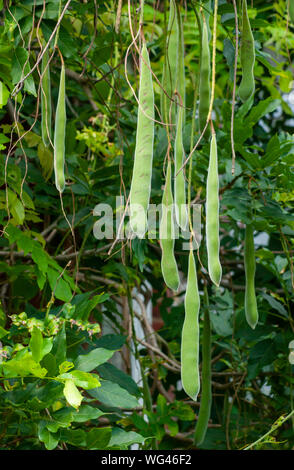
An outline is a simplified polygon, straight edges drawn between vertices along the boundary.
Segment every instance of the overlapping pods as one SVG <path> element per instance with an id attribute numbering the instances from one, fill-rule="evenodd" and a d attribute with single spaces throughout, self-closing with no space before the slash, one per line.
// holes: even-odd
<path id="1" fill-rule="evenodd" d="M 208 20 L 209 16 L 203 13 L 202 16 L 203 19 L 202 24 L 201 54 L 200 69 L 199 94 L 199 128 L 201 133 L 204 130 L 206 123 L 208 115 L 210 102 L 210 82 L 211 66 L 210 59 L 209 36 L 209 27 Z M 209 131 L 207 129 L 206 133 L 207 135 Z"/>
<path id="2" fill-rule="evenodd" d="M 175 4 L 175 0 L 170 1 L 169 17 L 167 35 L 166 48 L 163 67 L 162 80 L 162 85 L 160 99 L 161 111 L 162 119 L 166 122 L 175 123 L 175 103 L 169 99 L 172 98 L 176 88 L 177 72 L 178 37 L 178 25 L 176 8 Z"/>
<path id="3" fill-rule="evenodd" d="M 165 186 L 162 201 L 162 213 L 160 223 L 160 240 L 162 252 L 161 263 L 161 268 L 164 280 L 167 286 L 171 289 L 176 291 L 178 289 L 180 281 L 176 260 L 174 254 L 174 209 L 171 179 L 171 160 L 168 161 Z"/>
<path id="4" fill-rule="evenodd" d="M 183 28 L 179 5 L 177 5 L 178 42 L 177 69 L 177 86 L 178 104 L 177 109 L 176 132 L 174 147 L 175 172 L 174 185 L 175 209 L 176 220 L 179 227 L 186 231 L 188 222 L 188 217 L 186 203 L 186 188 L 185 177 L 183 165 L 185 153 L 183 143 L 183 128 L 185 120 L 185 77 L 184 54 L 184 47 Z"/>
<path id="5" fill-rule="evenodd" d="M 137 236 L 142 238 L 145 234 L 147 229 L 147 212 L 149 204 L 151 186 L 153 153 L 154 129 L 154 96 L 151 67 L 150 66 L 149 56 L 145 41 L 142 46 L 140 61 L 139 103 L 138 112 L 135 153 L 132 179 L 130 193 L 130 223 L 132 230 Z"/>

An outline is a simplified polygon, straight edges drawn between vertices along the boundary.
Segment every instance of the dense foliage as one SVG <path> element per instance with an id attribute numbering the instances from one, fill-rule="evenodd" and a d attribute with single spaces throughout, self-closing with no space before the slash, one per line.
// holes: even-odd
<path id="1" fill-rule="evenodd" d="M 95 0 L 82 1 L 0 0 L 0 218 L 2 228 L 0 242 L 0 449 L 127 449 L 133 444 L 146 449 L 172 449 L 195 448 L 193 440 L 201 393 L 195 403 L 186 396 L 180 384 L 180 354 L 188 257 L 183 238 L 176 240 L 175 251 L 182 284 L 176 293 L 166 288 L 160 268 L 161 251 L 157 232 L 144 239 L 116 239 L 116 230 L 107 238 L 97 241 L 92 228 L 101 215 L 93 210 L 98 203 L 109 204 L 119 219 L 129 195 L 136 137 L 139 53 L 134 44 L 139 22 L 139 2 L 122 2 Z M 235 172 L 232 176 L 232 126 L 231 122 L 236 37 L 234 1 L 219 0 L 217 21 L 215 95 L 212 119 L 218 142 L 222 282 L 217 289 L 207 276 L 207 255 L 204 240 L 206 185 L 210 136 L 205 134 L 192 157 L 191 201 L 202 206 L 202 242 L 197 252 L 201 338 L 207 288 L 212 335 L 212 409 L 206 437 L 199 449 L 242 449 L 272 429 L 272 433 L 255 448 L 292 449 L 294 444 L 294 421 L 282 419 L 293 410 L 293 367 L 289 360 L 289 344 L 294 338 L 293 302 L 294 202 L 293 73 L 294 25 L 289 18 L 286 0 L 248 0 L 248 10 L 255 42 L 255 95 L 243 104 L 236 93 L 233 139 L 236 155 Z M 61 197 L 54 184 L 53 149 L 45 146 L 41 136 L 41 53 L 54 31 L 58 31 L 57 45 L 52 37 L 49 50 L 54 123 L 62 59 L 65 64 L 67 116 L 65 153 L 66 185 Z M 198 89 L 200 44 L 198 13 L 201 1 L 180 2 L 184 28 L 186 100 L 184 146 L 187 157 L 190 151 L 194 99 Z M 166 46 L 169 1 L 146 0 L 144 10 L 144 33 L 152 67 L 157 121 L 161 122 L 160 101 L 163 64 Z M 256 288 L 259 322 L 254 330 L 247 324 L 244 312 L 244 250 L 245 224 L 253 224 L 255 238 Z M 165 126 L 155 123 L 155 130 L 151 201 L 154 205 L 161 202 L 168 142 Z M 197 121 L 191 144 L 195 145 L 200 136 Z M 237 87 L 241 80 L 240 58 L 237 71 Z M 135 375 L 134 359 L 141 372 Z M 236 1 L 241 20 L 241 2 Z M 153 322 L 148 314 L 152 303 Z M 123 208 L 116 203 L 121 195 Z M 210 15 L 211 32 L 214 17 Z"/>

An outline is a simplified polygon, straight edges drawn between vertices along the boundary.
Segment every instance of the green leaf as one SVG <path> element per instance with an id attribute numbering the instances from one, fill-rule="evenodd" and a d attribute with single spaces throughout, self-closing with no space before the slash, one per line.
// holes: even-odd
<path id="1" fill-rule="evenodd" d="M 120 428 L 114 428 L 112 432 L 111 438 L 107 448 L 110 448 L 115 447 L 119 449 L 127 447 L 135 443 L 138 443 L 143 444 L 146 438 L 145 438 L 141 435 L 137 433 L 132 431 L 128 432 Z"/>
<path id="2" fill-rule="evenodd" d="M 38 144 L 37 154 L 41 165 L 42 171 L 42 173 L 45 180 L 46 181 L 49 179 L 52 173 L 53 169 L 53 153 L 50 148 L 45 146 L 43 142 L 42 142 Z"/>
<path id="3" fill-rule="evenodd" d="M 15 84 L 21 80 L 30 72 L 29 57 L 29 52 L 25 49 L 21 47 L 17 47 L 14 52 L 14 56 L 12 62 L 12 71 L 11 69 L 12 83 Z M 34 80 L 32 74 L 24 81 L 24 90 L 36 97 L 37 96 L 36 91 Z"/>
<path id="4" fill-rule="evenodd" d="M 38 268 L 41 272 L 45 274 L 47 273 L 48 265 L 48 256 L 41 246 L 37 243 L 35 243 L 32 247 L 32 257 L 33 261 L 37 264 Z"/>
<path id="5" fill-rule="evenodd" d="M 140 396 L 140 389 L 132 378 L 132 377 L 128 375 L 110 363 L 104 363 L 98 367 L 98 371 L 100 376 L 104 379 L 109 380 L 116 383 L 120 386 L 128 391 L 131 395 Z"/>
<path id="6" fill-rule="evenodd" d="M 41 331 L 38 327 L 34 326 L 31 334 L 31 338 L 29 343 L 30 351 L 31 349 L 33 359 L 37 362 L 38 362 L 42 359 L 43 341 L 43 336 Z"/>
<path id="7" fill-rule="evenodd" d="M 74 364 L 73 363 L 68 361 L 65 361 L 59 365 L 59 373 L 62 374 L 66 373 L 67 372 L 71 369 L 74 368 Z"/>
<path id="8" fill-rule="evenodd" d="M 105 413 L 97 408 L 87 405 L 81 405 L 79 409 L 74 412 L 73 413 L 73 421 L 76 422 L 85 422 L 87 421 L 96 419 L 105 414 Z"/>
<path id="9" fill-rule="evenodd" d="M 72 297 L 72 293 L 71 289 L 69 285 L 62 277 L 60 279 L 60 273 L 49 267 L 48 268 L 48 273 L 47 271 L 48 279 L 52 292 L 54 292 L 54 296 L 58 299 L 59 299 L 65 302 L 69 302 L 70 301 Z"/>
<path id="10" fill-rule="evenodd" d="M 262 292 L 261 294 L 264 299 L 267 300 L 267 301 L 273 309 L 277 310 L 281 315 L 287 318 L 288 318 L 288 313 L 282 304 L 279 302 L 273 297 L 267 294 Z"/>
<path id="11" fill-rule="evenodd" d="M 55 433 L 57 432 L 59 428 L 64 428 L 69 427 L 73 419 L 73 410 L 67 407 L 65 407 L 51 414 L 52 419 L 47 422 L 46 427 L 50 432 Z"/>
<path id="12" fill-rule="evenodd" d="M 56 361 L 56 365 L 58 366 L 66 360 L 66 336 L 65 325 L 63 324 L 60 330 L 56 336 L 55 337 L 53 343 L 52 353 L 55 357 Z"/>
<path id="13" fill-rule="evenodd" d="M 55 449 L 58 444 L 59 440 L 59 436 L 55 435 L 48 431 L 48 430 L 45 426 L 46 423 L 42 422 L 39 426 L 39 430 L 38 435 L 40 441 L 43 442 L 47 450 L 51 450 Z"/>
<path id="14" fill-rule="evenodd" d="M 114 353 L 114 351 L 113 350 L 109 350 L 102 348 L 96 348 L 89 353 L 85 355 L 81 355 L 76 359 L 75 364 L 76 369 L 87 372 L 91 371 L 111 358 Z"/>
<path id="15" fill-rule="evenodd" d="M 80 405 L 83 399 L 83 397 L 77 388 L 74 382 L 74 380 L 69 379 L 67 380 L 66 380 L 63 392 L 66 399 L 69 404 L 73 407 L 77 409 Z"/>
<path id="16" fill-rule="evenodd" d="M 91 389 L 98 387 L 100 387 L 100 383 L 97 376 L 96 375 L 81 371 L 77 370 L 74 370 L 69 373 L 65 373 L 58 376 L 57 379 L 70 379 L 74 381 L 75 385 L 80 387 L 86 389 L 86 390 Z"/>
<path id="17" fill-rule="evenodd" d="M 93 389 L 88 392 L 91 396 L 102 402 L 102 403 L 111 407 L 124 408 L 136 408 L 139 404 L 136 398 L 131 395 L 124 389 L 115 383 L 108 381 L 103 381 L 100 388 Z"/>
<path id="18" fill-rule="evenodd" d="M 6 330 L 1 326 L 0 327 L 0 339 L 1 339 L 6 336 L 9 332 Z"/>
<path id="19" fill-rule="evenodd" d="M 7 104 L 7 103 L 10 93 L 5 84 L 1 81 L 0 82 L 0 109 Z"/>
<path id="20" fill-rule="evenodd" d="M 87 434 L 87 448 L 93 450 L 101 450 L 106 448 L 107 447 L 111 437 L 111 431 L 112 431 L 111 427 L 105 427 L 103 428 L 95 428 L 90 430 Z"/>
<path id="21" fill-rule="evenodd" d="M 10 377 L 19 376 L 24 377 L 29 375 L 33 375 L 40 378 L 44 377 L 47 373 L 46 369 L 41 367 L 32 357 L 31 353 L 26 352 L 22 355 L 18 355 L 14 358 L 10 360 L 3 363 L 3 367 L 5 376 Z"/>

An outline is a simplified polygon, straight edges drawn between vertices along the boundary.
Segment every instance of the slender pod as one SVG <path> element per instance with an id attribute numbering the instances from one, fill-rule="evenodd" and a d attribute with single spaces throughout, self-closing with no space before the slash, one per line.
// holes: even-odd
<path id="1" fill-rule="evenodd" d="M 222 270 L 219 258 L 220 239 L 219 238 L 219 189 L 218 168 L 217 145 L 215 132 L 213 130 L 211 139 L 209 164 L 208 171 L 206 193 L 206 238 L 208 261 L 208 270 L 210 278 L 215 285 L 219 286 L 222 274 Z"/>
<path id="2" fill-rule="evenodd" d="M 209 25 L 209 21 L 211 13 L 211 0 L 207 0 L 203 2 L 202 1 L 203 12 L 206 22 L 207 29 L 208 33 L 208 39 L 210 42 L 211 37 L 211 33 Z"/>
<path id="3" fill-rule="evenodd" d="M 183 26 L 181 14 L 180 9 L 180 5 L 178 4 L 176 5 L 177 11 L 176 9 L 177 23 L 177 35 L 178 39 L 177 48 L 177 67 L 176 82 L 176 86 L 177 94 L 180 95 L 180 100 L 177 107 L 179 109 L 182 105 L 182 128 L 185 122 L 185 107 L 186 99 L 185 94 L 186 96 L 185 85 L 185 76 L 184 53 L 184 45 Z"/>
<path id="4" fill-rule="evenodd" d="M 199 391 L 200 386 L 199 369 L 199 316 L 200 300 L 199 296 L 196 266 L 193 250 L 190 249 L 188 265 L 188 274 L 185 298 L 185 317 L 182 331 L 181 352 L 181 378 L 183 387 L 188 396 L 189 396 L 196 401 Z"/>
<path id="5" fill-rule="evenodd" d="M 206 124 L 207 119 L 209 111 L 210 103 L 210 76 L 211 72 L 210 55 L 209 42 L 208 29 L 206 20 L 205 15 L 203 15 L 202 28 L 202 39 L 201 43 L 202 45 L 201 56 L 200 69 L 199 92 L 199 128 L 200 132 L 202 132 Z"/>
<path id="6" fill-rule="evenodd" d="M 177 120 L 177 124 L 175 142 L 175 152 L 174 156 L 175 164 L 174 192 L 175 202 L 175 207 L 176 219 L 177 223 L 183 230 L 187 230 L 188 218 L 186 199 L 185 179 L 183 163 L 185 154 L 184 150 L 182 134 L 182 125 L 184 110 L 184 108 L 180 106 L 178 110 Z"/>
<path id="7" fill-rule="evenodd" d="M 253 228 L 252 224 L 246 225 L 245 234 L 244 256 L 245 272 L 246 281 L 245 292 L 245 313 L 246 319 L 251 328 L 254 329 L 258 321 L 258 313 L 256 297 L 255 290 L 255 271 L 256 267 L 254 245 Z"/>
<path id="8" fill-rule="evenodd" d="M 186 203 L 185 175 L 183 165 L 184 157 L 183 134 L 183 130 L 185 118 L 185 78 L 184 55 L 184 51 L 183 28 L 179 5 L 177 4 L 178 37 L 178 59 L 177 82 L 177 94 L 179 97 L 177 109 L 177 117 L 174 155 L 175 165 L 174 193 L 176 218 L 177 223 L 183 230 L 187 230 L 188 218 Z"/>
<path id="9" fill-rule="evenodd" d="M 172 98 L 176 88 L 177 66 L 178 42 L 178 24 L 175 4 L 175 0 L 170 0 L 169 18 L 166 44 L 166 48 L 162 76 L 162 86 L 160 98 L 160 102 L 162 118 L 165 122 L 169 122 L 170 108 L 171 106 L 171 123 L 175 123 L 175 104 L 171 102 L 169 98 Z"/>
<path id="10" fill-rule="evenodd" d="M 207 291 L 205 287 L 205 304 L 202 343 L 202 360 L 201 383 L 201 394 L 200 407 L 194 437 L 196 445 L 200 445 L 204 441 L 207 430 L 209 420 L 211 411 L 212 394 L 211 385 L 211 336 L 210 317 L 209 312 Z"/>
<path id="11" fill-rule="evenodd" d="M 160 242 L 162 251 L 161 268 L 164 280 L 167 286 L 173 290 L 177 290 L 180 282 L 176 260 L 174 254 L 174 210 L 171 179 L 171 162 L 169 159 L 167 170 L 165 187 L 162 200 L 162 211 L 159 230 L 160 232 Z"/>
<path id="12" fill-rule="evenodd" d="M 49 54 L 47 49 L 43 56 L 41 66 L 41 74 L 42 78 L 41 89 L 41 125 L 42 139 L 45 146 L 47 147 L 50 145 L 51 137 L 51 125 L 52 117 L 51 94 L 51 87 L 49 59 Z"/>
<path id="13" fill-rule="evenodd" d="M 56 187 L 60 193 L 63 192 L 65 185 L 64 164 L 65 162 L 65 142 L 66 120 L 65 88 L 65 67 L 63 62 L 62 64 L 60 78 L 59 92 L 58 97 L 55 120 L 54 141 L 54 161 L 55 181 Z"/>
<path id="14" fill-rule="evenodd" d="M 254 93 L 255 89 L 254 71 L 255 55 L 255 51 L 254 40 L 248 15 L 247 6 L 247 0 L 243 0 L 242 5 L 242 22 L 241 45 L 240 50 L 242 73 L 242 77 L 241 82 L 239 88 L 239 95 L 240 99 L 244 102 L 251 98 Z"/>
<path id="15" fill-rule="evenodd" d="M 147 229 L 147 212 L 149 204 L 151 185 L 153 154 L 154 128 L 154 95 L 152 77 L 148 51 L 144 40 L 141 52 L 140 69 L 139 100 L 139 105 L 137 123 L 136 141 L 134 161 L 133 172 L 130 193 L 130 224 L 133 231 L 139 237 L 143 237 Z"/>
<path id="16" fill-rule="evenodd" d="M 293 25 L 294 23 L 294 0 L 288 0 L 288 8 L 290 19 L 292 23 Z"/>

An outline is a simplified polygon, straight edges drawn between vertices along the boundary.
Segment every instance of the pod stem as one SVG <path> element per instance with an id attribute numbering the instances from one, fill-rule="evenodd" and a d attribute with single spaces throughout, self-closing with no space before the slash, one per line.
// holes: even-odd
<path id="1" fill-rule="evenodd" d="M 200 445 L 204 441 L 208 426 L 211 410 L 212 395 L 211 386 L 211 333 L 209 309 L 209 302 L 206 284 L 204 287 L 204 323 L 202 337 L 202 371 L 201 375 L 202 381 L 202 388 L 201 393 L 200 408 L 196 425 L 194 439 L 195 445 Z"/>

